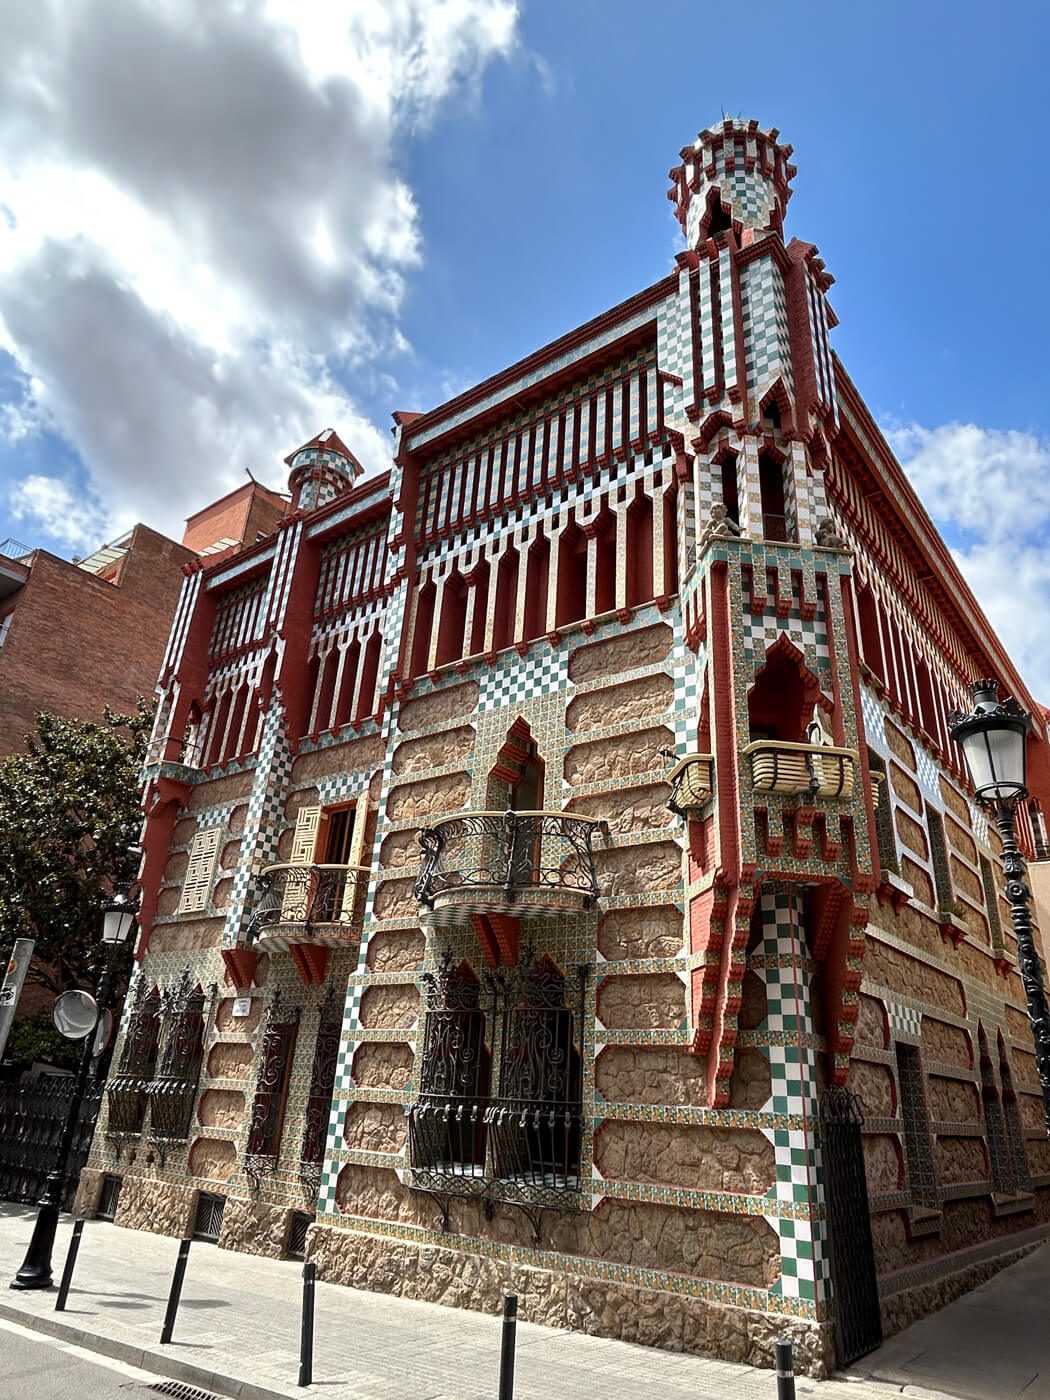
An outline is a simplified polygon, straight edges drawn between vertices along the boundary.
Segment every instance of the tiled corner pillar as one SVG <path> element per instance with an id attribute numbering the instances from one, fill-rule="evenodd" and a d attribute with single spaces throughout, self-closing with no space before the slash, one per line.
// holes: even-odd
<path id="1" fill-rule="evenodd" d="M 801 893 L 790 888 L 761 894 L 762 937 L 748 964 L 766 986 L 767 1010 L 763 1040 L 771 1071 L 771 1097 L 764 1110 L 786 1119 L 791 1126 L 762 1129 L 774 1146 L 776 1174 L 775 1195 L 779 1210 L 766 1218 L 779 1236 L 781 1252 L 781 1278 L 772 1291 L 820 1309 L 830 1296 L 823 1190 L 820 1177 L 816 1070 L 820 1041 L 813 1026 L 811 986 L 815 965 L 807 953 Z"/>

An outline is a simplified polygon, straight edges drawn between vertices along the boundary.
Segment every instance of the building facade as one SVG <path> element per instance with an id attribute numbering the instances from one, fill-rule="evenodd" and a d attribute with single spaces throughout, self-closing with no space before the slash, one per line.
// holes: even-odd
<path id="1" fill-rule="evenodd" d="M 975 804 L 946 725 L 977 677 L 993 673 L 1029 709 L 1035 708 L 830 345 L 832 279 L 813 245 L 782 235 L 794 166 L 776 131 L 730 119 L 683 150 L 670 191 L 686 240 L 672 273 L 610 311 L 430 413 L 398 413 L 392 469 L 371 482 L 330 430 L 288 458 L 293 503 L 271 540 L 187 577 L 160 678 L 160 706 L 147 780 L 139 966 L 79 1204 L 130 1225 L 272 1255 L 309 1252 L 327 1279 L 488 1311 L 513 1287 L 529 1320 L 769 1365 L 774 1337 L 792 1335 L 799 1365 L 818 1375 L 976 1282 L 1048 1233 L 1050 1157 L 995 833 Z M 1045 717 L 1036 711 L 1022 840 L 1033 855 L 1050 778 Z"/>
<path id="2" fill-rule="evenodd" d="M 182 568 L 196 557 L 234 552 L 274 529 L 286 506 L 281 496 L 252 482 L 188 519 L 181 545 L 142 524 L 85 558 L 71 561 L 8 539 L 0 547 L 0 756 L 21 750 L 40 710 L 82 719 L 101 720 L 105 705 L 119 713 L 134 713 L 137 697 L 152 695 L 182 583 Z"/>

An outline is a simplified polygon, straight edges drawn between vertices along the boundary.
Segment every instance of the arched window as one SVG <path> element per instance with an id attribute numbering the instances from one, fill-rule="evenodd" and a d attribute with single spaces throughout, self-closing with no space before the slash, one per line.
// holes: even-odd
<path id="1" fill-rule="evenodd" d="M 570 521 L 559 537 L 556 612 L 556 626 L 561 627 L 584 618 L 586 612 L 587 590 L 587 538 L 575 523 Z"/>
<path id="2" fill-rule="evenodd" d="M 722 501 L 726 509 L 728 517 L 736 524 L 740 522 L 738 476 L 738 455 L 727 451 L 721 458 L 720 467 L 720 474 Z"/>
<path id="3" fill-rule="evenodd" d="M 419 591 L 413 630 L 413 636 L 410 669 L 413 677 L 423 675 L 429 668 L 429 657 L 434 618 L 435 598 L 435 588 L 433 582 L 429 582 Z"/>
<path id="4" fill-rule="evenodd" d="M 244 726 L 245 711 L 250 691 L 247 681 L 242 679 L 237 686 L 231 708 L 231 714 L 222 756 L 222 761 L 226 762 L 238 757 L 242 750 L 242 730 Z"/>
<path id="5" fill-rule="evenodd" d="M 366 645 L 361 673 L 361 681 L 355 718 L 360 721 L 374 714 L 376 706 L 376 692 L 382 644 L 382 636 L 378 629 L 371 634 Z"/>
<path id="6" fill-rule="evenodd" d="M 595 615 L 601 615 L 613 611 L 616 605 L 617 520 L 612 511 L 605 504 L 594 523 L 595 547 Z"/>
<path id="7" fill-rule="evenodd" d="M 443 593 L 442 612 L 438 634 L 436 665 L 441 666 L 461 658 L 464 653 L 464 640 L 468 595 L 466 584 L 458 570 L 454 569 L 445 582 Z"/>
<path id="8" fill-rule="evenodd" d="M 499 651 L 511 646 L 516 639 L 515 634 L 520 559 L 516 549 L 510 548 L 502 556 L 497 567 L 496 600 L 493 634 L 493 649 Z"/>
<path id="9" fill-rule="evenodd" d="M 488 563 L 482 560 L 473 571 L 474 605 L 468 655 L 475 656 L 481 654 L 485 649 L 485 641 L 488 609 L 490 570 Z"/>
<path id="10" fill-rule="evenodd" d="M 808 674 L 798 658 L 773 647 L 758 674 L 748 700 L 750 736 L 752 740 L 771 739 L 789 742 L 802 742 L 819 687 L 808 683 Z"/>
<path id="11" fill-rule="evenodd" d="M 359 668 L 360 652 L 360 642 L 355 638 L 345 649 L 336 707 L 334 727 L 340 728 L 351 720 L 354 693 Z"/>
<path id="12" fill-rule="evenodd" d="M 226 733 L 232 696 L 228 688 L 215 701 L 212 708 L 208 743 L 207 766 L 220 761 Z"/>
<path id="13" fill-rule="evenodd" d="M 627 512 L 627 552 L 626 559 L 627 607 L 634 607 L 653 599 L 653 510 L 651 498 L 644 493 L 635 498 Z"/>
<path id="14" fill-rule="evenodd" d="M 543 534 L 539 534 L 528 551 L 525 602 L 525 608 L 523 640 L 528 641 L 542 636 L 546 631 L 546 624 L 550 547 L 549 542 Z"/>
<path id="15" fill-rule="evenodd" d="M 866 584 L 857 590 L 857 597 L 862 656 L 865 663 L 880 679 L 885 680 L 886 674 L 877 607 L 873 592 Z"/>
<path id="16" fill-rule="evenodd" d="M 787 542 L 789 537 L 786 509 L 785 482 L 783 465 L 769 454 L 759 454 L 759 479 L 763 520 L 762 534 L 764 539 L 776 542 Z"/>

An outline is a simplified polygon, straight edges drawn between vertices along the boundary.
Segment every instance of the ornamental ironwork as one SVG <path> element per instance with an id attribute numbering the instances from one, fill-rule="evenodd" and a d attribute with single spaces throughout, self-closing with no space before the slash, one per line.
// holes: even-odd
<path id="1" fill-rule="evenodd" d="M 447 954 L 438 972 L 423 977 L 427 1004 L 419 1095 L 409 1110 L 411 1185 L 437 1199 L 447 1229 L 450 1198 L 465 1195 L 480 1197 L 489 1207 L 500 1201 L 520 1206 L 529 1216 L 538 1238 L 540 1211 L 578 1209 L 581 1189 L 580 1161 L 583 1136 L 581 1046 L 588 968 L 579 966 L 565 975 L 547 956 L 536 958 L 528 948 L 517 968 L 488 974 L 482 985 L 465 962 L 455 968 Z M 490 1092 L 493 1068 L 490 1044 L 499 1046 L 497 1093 Z"/>
<path id="2" fill-rule="evenodd" d="M 265 868 L 257 878 L 255 903 L 250 928 L 257 938 L 266 938 L 280 929 L 292 927 L 311 938 L 316 928 L 333 929 L 340 941 L 345 940 L 346 931 L 355 921 L 358 911 L 358 895 L 367 879 L 368 868 L 348 865 L 327 865 L 278 864 Z"/>
<path id="3" fill-rule="evenodd" d="M 179 981 L 161 995 L 161 1017 L 164 1031 L 158 1071 L 146 1088 L 150 1109 L 150 1138 L 160 1143 L 184 1141 L 188 1136 L 203 1060 L 205 1030 L 217 995 L 217 987 L 213 984 L 207 993 L 197 984 L 192 983 L 190 971 L 187 967 Z"/>
<path id="4" fill-rule="evenodd" d="M 286 1006 L 278 988 L 270 1000 L 262 1043 L 261 1063 L 248 1130 L 247 1142 L 243 1164 L 245 1174 L 253 1188 L 258 1188 L 260 1176 L 274 1174 L 279 1156 L 289 1077 L 300 1016 L 300 1008 Z"/>
<path id="5" fill-rule="evenodd" d="M 154 1075 L 158 1051 L 161 1019 L 161 996 L 156 986 L 148 990 L 145 982 L 140 980 L 134 992 L 121 1055 L 116 1074 L 112 1076 L 107 1087 L 108 1114 L 106 1131 L 107 1137 L 114 1138 L 140 1134 L 143 1128 L 147 1104 L 147 1091 Z"/>
<path id="6" fill-rule="evenodd" d="M 320 1009 L 300 1153 L 299 1177 L 304 1189 L 316 1196 L 319 1186 L 326 1144 L 341 1034 L 342 1002 L 334 987 L 329 987 Z"/>
<path id="7" fill-rule="evenodd" d="M 591 908 L 599 898 L 593 846 L 596 831 L 609 838 L 608 823 L 562 813 L 546 812 L 507 812 L 466 812 L 420 831 L 423 865 L 415 888 L 418 900 L 432 909 L 437 899 L 461 892 L 485 892 L 503 902 L 513 902 L 529 891 L 575 894 L 582 908 Z"/>

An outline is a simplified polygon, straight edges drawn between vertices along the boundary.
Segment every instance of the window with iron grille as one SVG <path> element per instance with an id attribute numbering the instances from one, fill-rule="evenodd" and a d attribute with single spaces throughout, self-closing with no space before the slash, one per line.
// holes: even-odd
<path id="1" fill-rule="evenodd" d="M 1000 1030 L 998 1034 L 998 1049 L 1007 1145 L 1011 1163 L 1015 1190 L 1025 1192 L 1031 1190 L 1031 1182 L 1024 1142 L 1024 1135 L 1005 1042 Z"/>
<path id="2" fill-rule="evenodd" d="M 940 912 L 949 914 L 955 912 L 956 906 L 951 880 L 943 819 L 941 815 L 927 803 L 925 807 L 926 821 L 930 844 L 930 855 L 936 892 L 937 907 Z"/>
<path id="3" fill-rule="evenodd" d="M 903 1123 L 904 1147 L 908 1186 L 913 1203 L 930 1208 L 938 1207 L 936 1177 L 924 1085 L 924 1076 L 920 1051 L 916 1046 L 898 1043 L 895 1047 L 900 1093 L 900 1110 Z"/>
<path id="4" fill-rule="evenodd" d="M 306 1181 L 318 1180 L 324 1157 L 341 1033 L 341 1005 L 334 988 L 330 988 L 321 1009 L 314 1050 L 304 1129 L 300 1152 L 300 1175 Z"/>
<path id="5" fill-rule="evenodd" d="M 888 780 L 887 765 L 884 759 L 869 749 L 868 754 L 869 769 L 873 775 L 880 774 L 882 779 L 873 781 L 873 794 L 878 798 L 875 812 L 879 862 L 880 868 L 897 874 L 900 868 L 893 822 L 893 796 Z"/>
<path id="6" fill-rule="evenodd" d="M 994 1074 L 989 1047 L 983 1025 L 978 1022 L 978 1037 L 983 1109 L 991 1168 L 993 1191 L 1007 1195 L 1014 1190 L 1013 1170 L 1007 1145 L 1002 1106 Z"/>
<path id="7" fill-rule="evenodd" d="M 979 858 L 981 876 L 992 946 L 995 950 L 1003 950 L 1003 937 L 999 903 L 991 861 L 982 853 Z"/>
<path id="8" fill-rule="evenodd" d="M 113 1221 L 116 1213 L 122 1182 L 122 1177 L 110 1174 L 106 1174 L 103 1178 L 99 1200 L 96 1212 L 96 1218 L 107 1221 Z"/>
<path id="9" fill-rule="evenodd" d="M 419 1097 L 414 1107 L 415 1157 L 418 1166 L 456 1174 L 481 1175 L 485 1163 L 490 1067 L 490 1053 L 485 1041 L 486 1017 L 481 1007 L 481 986 L 466 960 L 454 967 L 447 956 L 438 975 L 424 974 L 423 983 L 427 1006 Z"/>
<path id="10" fill-rule="evenodd" d="M 313 1222 L 315 1216 L 302 1212 L 297 1211 L 292 1213 L 289 1236 L 286 1253 L 289 1258 L 300 1259 L 305 1258 L 308 1229 Z"/>
<path id="11" fill-rule="evenodd" d="M 159 990 L 155 987 L 148 991 L 140 981 L 133 1002 L 117 1071 L 107 1086 L 108 1115 L 107 1130 L 109 1134 L 136 1134 L 142 1132 L 147 1104 L 147 1090 L 155 1073 L 159 1043 L 161 1003 Z"/>
<path id="12" fill-rule="evenodd" d="M 167 1026 L 157 1075 L 150 1083 L 147 1091 L 151 1113 L 151 1135 L 163 1140 L 183 1140 L 188 1136 L 203 1058 L 206 998 L 199 984 L 190 989 L 188 969 L 180 982 L 168 994 L 163 1007 L 163 1018 Z"/>
<path id="13" fill-rule="evenodd" d="M 200 1192 L 198 1200 L 193 1229 L 193 1239 L 209 1242 L 217 1242 L 220 1234 L 226 1198 L 212 1193 Z"/>
<path id="14" fill-rule="evenodd" d="M 298 1028 L 298 1013 L 282 1007 L 275 997 L 264 1038 L 262 1060 L 253 1107 L 246 1150 L 248 1155 L 276 1158 L 279 1154 L 290 1077 Z"/>

